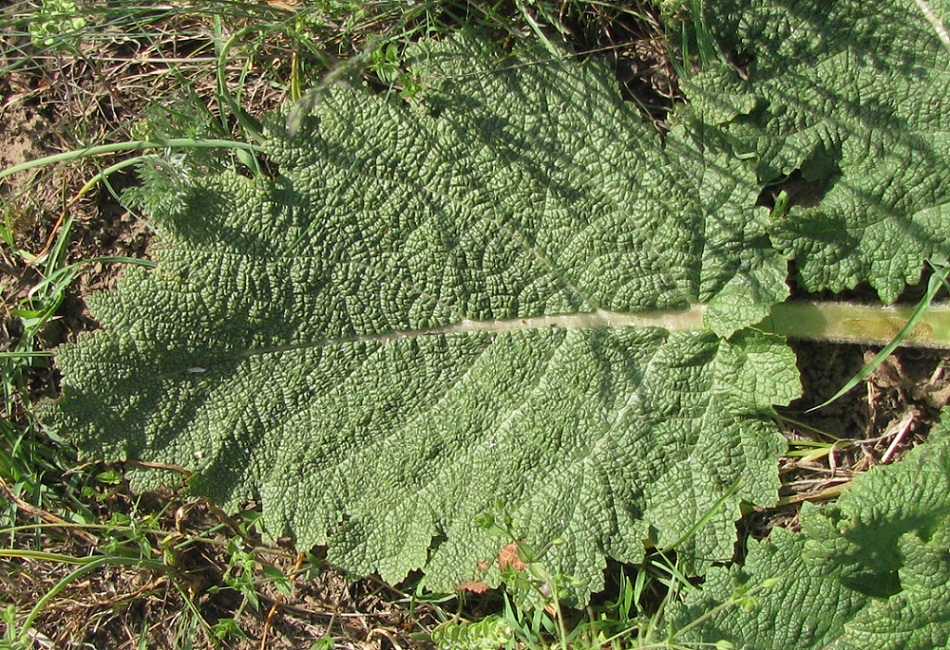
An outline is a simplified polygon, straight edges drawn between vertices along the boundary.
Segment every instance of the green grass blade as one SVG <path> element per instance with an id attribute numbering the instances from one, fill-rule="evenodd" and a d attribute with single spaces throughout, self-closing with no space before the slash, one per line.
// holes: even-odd
<path id="1" fill-rule="evenodd" d="M 70 584 L 85 574 L 107 565 L 127 565 L 138 566 L 144 569 L 150 569 L 158 571 L 167 572 L 168 568 L 160 562 L 145 558 L 130 558 L 119 556 L 102 556 L 82 564 L 81 566 L 63 578 L 38 600 L 27 616 L 22 626 L 22 630 L 29 630 L 32 626 L 34 621 L 53 598 Z"/>
<path id="2" fill-rule="evenodd" d="M 728 491 L 722 495 L 712 507 L 690 528 L 686 531 L 672 544 L 666 546 L 663 550 L 674 550 L 679 547 L 694 535 L 718 512 L 735 493 L 740 486 L 741 481 L 737 479 L 730 487 Z"/>
<path id="3" fill-rule="evenodd" d="M 105 145 L 94 146 L 39 158 L 0 171 L 0 180 L 14 174 L 41 166 L 71 161 L 85 157 L 111 153 L 146 150 L 151 149 L 186 148 L 226 148 L 257 152 L 263 151 L 259 145 L 238 141 L 217 139 L 174 138 L 166 140 L 152 141 L 137 140 Z"/>
<path id="4" fill-rule="evenodd" d="M 17 359 L 41 357 L 53 357 L 53 352 L 37 351 L 7 351 L 5 352 L 0 352 L 0 360 L 5 359 Z"/>

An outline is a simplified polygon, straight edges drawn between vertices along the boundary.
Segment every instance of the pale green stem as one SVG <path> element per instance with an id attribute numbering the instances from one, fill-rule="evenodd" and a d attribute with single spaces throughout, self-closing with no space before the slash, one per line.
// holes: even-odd
<path id="1" fill-rule="evenodd" d="M 896 338 L 915 311 L 915 306 L 887 306 L 824 302 L 792 301 L 775 305 L 770 316 L 758 327 L 791 338 L 880 346 L 887 345 Z M 901 344 L 905 346 L 950 349 L 950 304 L 931 304 Z"/>

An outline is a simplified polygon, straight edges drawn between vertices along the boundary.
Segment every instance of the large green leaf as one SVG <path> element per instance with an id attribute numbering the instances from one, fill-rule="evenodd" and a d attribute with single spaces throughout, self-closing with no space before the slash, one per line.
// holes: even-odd
<path id="1" fill-rule="evenodd" d="M 730 339 L 704 329 L 704 309 L 714 329 L 727 336 L 760 318 L 786 295 L 784 262 L 769 246 L 752 170 L 743 162 L 671 142 L 666 152 L 658 135 L 621 99 L 602 65 L 517 59 L 471 42 L 420 45 L 410 62 L 427 87 L 411 105 L 359 90 L 331 88 L 291 135 L 282 120 L 271 120 L 267 146 L 276 177 L 249 179 L 231 173 L 165 187 L 170 199 L 155 215 L 154 273 L 129 268 L 118 290 L 89 300 L 103 331 L 64 348 L 56 356 L 64 374 L 64 397 L 46 418 L 79 443 L 87 456 L 127 458 L 194 468 L 193 488 L 229 505 L 250 497 L 262 499 L 266 527 L 274 534 L 292 534 L 300 546 L 329 543 L 331 560 L 358 574 L 379 571 L 389 581 L 424 566 L 433 589 L 450 589 L 466 579 L 496 579 L 480 570 L 504 542 L 477 528 L 477 516 L 500 500 L 525 537 L 540 545 L 556 537 L 566 540 L 544 558 L 552 569 L 576 577 L 580 597 L 600 587 L 605 556 L 637 563 L 646 543 L 671 544 L 713 510 L 711 520 L 679 551 L 697 569 L 732 556 L 739 499 L 768 504 L 776 497 L 776 457 L 784 449 L 769 419 L 771 405 L 793 399 L 799 390 L 794 357 L 778 337 L 736 332 Z M 720 510 L 715 504 L 740 482 Z"/>
<path id="2" fill-rule="evenodd" d="M 711 570 L 701 591 L 693 593 L 677 616 L 681 626 L 702 617 L 705 612 L 737 593 L 747 592 L 771 578 L 777 582 L 757 596 L 755 607 L 728 609 L 686 634 L 685 640 L 712 643 L 727 639 L 742 648 L 784 650 L 814 648 L 920 650 L 946 648 L 950 642 L 950 411 L 945 411 L 942 426 L 931 433 L 931 442 L 912 451 L 900 464 L 875 468 L 856 478 L 853 487 L 834 506 L 804 508 L 801 516 L 802 532 L 774 531 L 770 541 L 752 542 L 744 566 Z"/>

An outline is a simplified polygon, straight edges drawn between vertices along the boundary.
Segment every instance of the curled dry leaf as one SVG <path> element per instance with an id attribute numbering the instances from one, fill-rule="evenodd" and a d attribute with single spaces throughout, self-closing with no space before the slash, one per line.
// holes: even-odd
<path id="1" fill-rule="evenodd" d="M 490 585 L 484 582 L 476 581 L 466 581 L 456 586 L 456 591 L 466 591 L 478 594 L 484 593 L 490 589 Z"/>
<path id="2" fill-rule="evenodd" d="M 513 541 L 501 548 L 498 555 L 498 563 L 501 571 L 506 571 L 509 567 L 516 571 L 522 571 L 527 567 L 520 557 L 518 549 L 518 543 Z"/>

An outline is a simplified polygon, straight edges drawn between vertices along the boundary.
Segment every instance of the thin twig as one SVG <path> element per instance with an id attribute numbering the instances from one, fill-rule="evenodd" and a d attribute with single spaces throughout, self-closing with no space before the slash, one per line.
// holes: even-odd
<path id="1" fill-rule="evenodd" d="M 267 644 L 267 639 L 273 618 L 277 610 L 282 603 L 284 594 L 279 592 L 269 610 L 265 620 L 264 627 L 261 637 L 260 650 L 266 650 Z M 301 568 L 306 557 L 306 553 L 298 553 L 295 564 L 290 575 L 296 574 Z"/>
<path id="2" fill-rule="evenodd" d="M 898 433 L 885 452 L 881 459 L 881 464 L 887 464 L 895 453 L 898 446 L 905 437 L 911 426 L 918 414 L 914 409 L 909 409 L 895 427 Z"/>
<path id="3" fill-rule="evenodd" d="M 833 485 L 814 493 L 797 495 L 780 498 L 777 505 L 781 506 L 799 503 L 806 501 L 810 502 L 835 498 L 839 496 L 851 486 L 851 480 L 835 485 Z"/>

